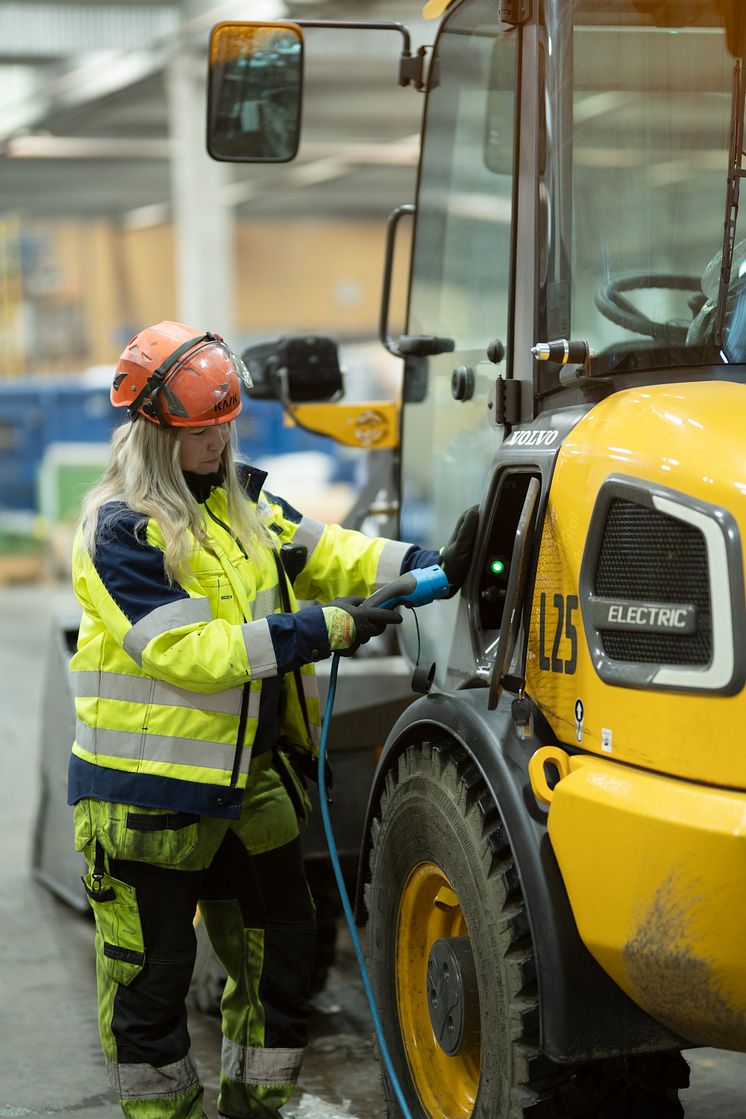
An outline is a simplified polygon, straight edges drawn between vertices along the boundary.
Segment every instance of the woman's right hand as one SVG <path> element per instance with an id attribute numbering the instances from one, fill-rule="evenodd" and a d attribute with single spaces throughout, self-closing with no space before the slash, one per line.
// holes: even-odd
<path id="1" fill-rule="evenodd" d="M 372 637 L 382 634 L 387 625 L 401 623 L 401 616 L 395 609 L 373 606 L 367 606 L 363 598 L 356 596 L 336 598 L 322 608 L 327 628 L 331 650 L 345 656 L 351 655 Z"/>

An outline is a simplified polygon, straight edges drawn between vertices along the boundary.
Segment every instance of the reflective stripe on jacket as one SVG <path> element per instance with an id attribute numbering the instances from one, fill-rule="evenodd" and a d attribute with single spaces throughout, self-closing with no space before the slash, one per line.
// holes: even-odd
<path id="1" fill-rule="evenodd" d="M 109 801 L 216 816 L 238 816 L 259 719 L 263 679 L 282 676 L 282 733 L 291 742 L 315 755 L 320 719 L 318 693 L 312 662 L 330 655 L 323 613 L 319 605 L 299 611 L 296 597 L 325 601 L 341 595 L 367 595 L 397 576 L 414 549 L 406 544 L 363 535 L 304 517 L 281 499 L 262 491 L 265 473 L 241 466 L 243 486 L 279 546 L 289 542 L 307 547 L 307 562 L 288 591 L 293 614 L 284 613 L 276 560 L 268 546 L 248 557 L 230 531 L 226 492 L 215 487 L 202 507 L 209 549 L 195 544 L 190 575 L 180 583 L 170 582 L 164 568 L 162 535 L 157 524 L 117 502 L 101 509 L 95 557 L 90 558 L 78 533 L 73 552 L 73 583 L 83 610 L 78 647 L 70 666 L 75 697 L 76 737 L 71 754 L 69 803 L 87 796 Z M 305 705 L 298 698 L 294 669 L 299 669 Z"/>

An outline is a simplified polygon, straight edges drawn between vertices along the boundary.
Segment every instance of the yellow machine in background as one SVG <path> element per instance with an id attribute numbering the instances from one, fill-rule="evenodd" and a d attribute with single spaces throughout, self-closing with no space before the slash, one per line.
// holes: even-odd
<path id="1" fill-rule="evenodd" d="M 388 1048 L 416 1119 L 674 1119 L 688 1075 L 680 1050 L 703 1044 L 746 1051 L 746 972 L 740 948 L 745 923 L 746 754 L 740 744 L 746 676 L 746 617 L 743 544 L 746 516 L 746 237 L 738 221 L 743 155 L 746 12 L 732 0 L 429 0 L 435 42 L 415 50 L 403 26 L 399 83 L 425 95 L 417 198 L 389 218 L 380 340 L 403 363 L 399 459 L 386 484 L 400 508 L 400 536 L 438 547 L 463 508 L 479 503 L 480 527 L 470 574 L 459 597 L 422 610 L 418 631 L 405 619 L 400 642 L 410 661 L 437 662 L 433 690 L 410 705 L 391 728 L 371 788 L 359 875 L 359 914 L 369 922 L 370 967 Z M 305 26 L 302 20 L 280 25 L 218 25 L 211 44 L 208 144 L 215 158 L 280 162 L 295 158 L 299 145 Z M 339 387 L 307 348 L 297 350 L 293 378 L 290 342 L 263 355 L 266 382 L 289 409 L 337 400 Z M 414 217 L 406 335 L 391 337 L 387 324 L 395 237 L 400 220 Z M 268 139 L 247 103 L 279 101 L 285 125 Z M 326 424 L 316 410 L 302 420 L 317 429 Z M 390 1115 L 400 1113 L 388 1085 Z"/>
<path id="2" fill-rule="evenodd" d="M 331 407 L 325 404 L 310 404 L 294 406 L 288 415 L 288 423 L 296 423 L 309 430 L 329 436 L 342 445 L 372 450 L 390 450 L 398 447 L 399 408 L 394 402 L 377 401 L 348 404 L 339 403 Z"/>

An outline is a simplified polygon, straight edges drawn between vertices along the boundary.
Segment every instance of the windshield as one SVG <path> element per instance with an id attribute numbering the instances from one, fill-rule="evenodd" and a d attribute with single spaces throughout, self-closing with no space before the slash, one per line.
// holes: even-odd
<path id="1" fill-rule="evenodd" d="M 546 155 L 540 184 L 542 265 L 539 338 L 586 338 L 594 352 L 593 373 L 600 374 L 614 370 L 656 369 L 746 359 L 746 335 L 740 329 L 738 275 L 746 270 L 746 253 L 736 254 L 721 346 L 715 345 L 714 326 L 723 239 L 734 65 L 714 3 L 703 0 L 670 0 L 665 5 L 639 0 L 546 0 L 544 49 L 545 79 L 543 122 Z M 551 388 L 556 369 L 542 370 L 540 388 Z"/>
<path id="2" fill-rule="evenodd" d="M 492 338 L 508 349 L 514 142 L 516 35 L 497 21 L 495 0 L 478 0 L 455 9 L 438 38 L 433 65 L 436 77 L 428 96 L 423 143 L 407 332 L 452 338 L 455 349 L 420 362 L 418 383 L 405 386 L 401 528 L 404 538 L 442 542 L 464 506 L 478 501 L 497 442 L 486 405 L 489 384 L 494 384 L 495 367 L 486 360 L 486 349 Z M 453 398 L 454 369 L 463 369 L 470 386 L 458 400 Z"/>

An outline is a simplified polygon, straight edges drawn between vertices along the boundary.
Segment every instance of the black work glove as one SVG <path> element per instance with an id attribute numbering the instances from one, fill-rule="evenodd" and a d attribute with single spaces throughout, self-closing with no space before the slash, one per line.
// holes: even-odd
<path id="1" fill-rule="evenodd" d="M 441 564 L 450 586 L 454 593 L 461 587 L 470 567 L 479 519 L 478 506 L 473 506 L 462 513 L 447 544 L 441 550 Z"/>
<path id="2" fill-rule="evenodd" d="M 396 610 L 374 606 L 366 606 L 364 600 L 358 596 L 336 598 L 323 607 L 331 649 L 338 652 L 343 656 L 349 656 L 372 637 L 382 634 L 387 624 L 401 624 L 401 617 Z M 342 611 L 352 621 L 352 625 L 346 624 L 346 619 L 339 617 L 338 611 Z"/>

